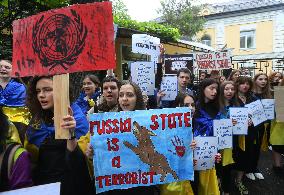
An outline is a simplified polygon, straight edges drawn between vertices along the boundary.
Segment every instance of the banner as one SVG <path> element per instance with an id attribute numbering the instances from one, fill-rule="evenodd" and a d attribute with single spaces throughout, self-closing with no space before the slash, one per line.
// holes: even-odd
<path id="1" fill-rule="evenodd" d="M 230 115 L 230 119 L 235 120 L 237 122 L 233 127 L 233 134 L 236 135 L 247 135 L 248 131 L 248 123 L 249 117 L 248 108 L 244 107 L 230 107 L 229 110 Z"/>
<path id="2" fill-rule="evenodd" d="M 216 52 L 212 53 L 196 53 L 195 57 L 196 63 L 195 69 L 196 68 L 199 70 L 213 70 L 228 69 L 232 68 L 231 57 L 229 53 L 230 52 Z"/>
<path id="3" fill-rule="evenodd" d="M 197 144 L 195 149 L 194 152 L 194 159 L 198 161 L 194 167 L 195 170 L 205 170 L 213 168 L 215 165 L 215 156 L 217 153 L 218 148 L 217 144 L 218 142 L 218 138 L 216 137 L 205 137 L 197 136 L 199 137 L 194 137 L 194 141 L 195 140 Z"/>
<path id="4" fill-rule="evenodd" d="M 168 183 L 184 180 L 193 180 L 193 155 L 190 146 L 192 139 L 192 123 L 191 114 L 189 108 L 169 108 L 167 109 L 161 109 L 137 111 L 94 114 L 90 115 L 90 129 L 92 134 L 91 141 L 94 151 L 95 184 L 97 193 L 115 189 L 125 189 L 140 186 L 145 186 Z"/>
<path id="5" fill-rule="evenodd" d="M 178 70 L 182 68 L 188 68 L 192 73 L 193 69 L 193 54 L 184 54 L 170 55 L 166 54 L 165 57 L 165 74 L 177 74 Z"/>
<path id="6" fill-rule="evenodd" d="M 177 76 L 167 75 L 166 75 L 162 78 L 161 87 L 161 92 L 162 90 L 165 94 L 166 95 L 162 97 L 161 100 L 171 101 L 175 100 L 176 97 L 178 93 L 178 89 Z"/>
<path id="7" fill-rule="evenodd" d="M 113 69 L 116 65 L 115 58 L 114 35 L 114 31 L 112 11 L 112 7 L 111 2 L 104 2 L 102 3 L 94 3 L 90 4 L 74 5 L 64 8 L 47 11 L 24 19 L 17 20 L 13 22 L 13 75 L 24 77 L 38 75 L 49 75 L 85 71 Z"/>
<path id="8" fill-rule="evenodd" d="M 217 137 L 218 139 L 218 150 L 228 148 L 232 148 L 233 146 L 233 127 L 232 120 L 230 119 L 222 119 L 218 120 L 213 120 L 213 135 Z"/>
<path id="9" fill-rule="evenodd" d="M 155 85 L 155 80 L 154 63 L 152 62 L 133 62 L 135 63 L 131 63 L 131 75 L 132 81 L 136 83 L 141 89 L 143 91 L 147 93 L 147 95 L 154 95 Z"/>

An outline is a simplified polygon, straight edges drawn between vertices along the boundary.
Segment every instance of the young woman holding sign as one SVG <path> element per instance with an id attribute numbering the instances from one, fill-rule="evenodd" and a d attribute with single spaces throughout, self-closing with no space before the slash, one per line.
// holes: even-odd
<path id="1" fill-rule="evenodd" d="M 36 169 L 34 171 L 34 181 L 36 185 L 57 182 L 61 182 L 61 195 L 91 194 L 92 189 L 91 182 L 85 157 L 79 146 L 80 137 L 84 135 L 88 132 L 88 122 L 85 116 L 82 112 L 79 106 L 73 103 L 69 109 L 69 114 L 63 117 L 62 120 L 61 127 L 70 132 L 71 136 L 71 140 L 55 140 L 55 132 L 53 119 L 54 115 L 53 84 L 52 77 L 42 76 L 40 77 L 34 77 L 29 84 L 27 99 L 27 104 L 32 115 L 32 119 L 26 134 L 27 142 L 25 145 L 26 149 L 32 154 L 32 159 L 36 165 Z"/>
<path id="2" fill-rule="evenodd" d="M 121 85 L 119 92 L 119 97 L 118 102 L 119 100 L 119 106 L 118 110 L 121 111 L 130 111 L 141 110 L 145 110 L 146 108 L 145 104 L 143 100 L 142 92 L 138 85 L 134 83 L 130 82 L 126 82 Z M 140 187 L 136 187 L 124 190 L 113 190 L 106 193 L 109 195 L 134 195 L 132 194 L 139 195 L 150 195 L 159 194 L 159 190 L 158 187 L 154 186 L 144 186 Z"/>
<path id="3" fill-rule="evenodd" d="M 25 134 L 24 130 L 26 126 L 29 122 L 29 116 L 30 118 L 29 112 L 25 105 L 26 91 L 24 84 L 22 84 L 19 80 L 11 78 L 12 72 L 12 65 L 11 61 L 7 60 L 0 60 L 0 106 L 2 107 L 3 113 L 7 116 L 10 121 L 14 123 L 18 130 L 19 131 L 14 134 L 19 134 L 21 142 L 24 143 L 24 138 Z"/>
<path id="4" fill-rule="evenodd" d="M 277 121 L 276 118 L 274 121 L 273 119 L 271 126 L 270 143 L 272 147 L 273 168 L 274 173 L 278 176 L 282 178 L 284 178 L 284 168 L 282 163 L 281 165 L 281 160 L 283 160 L 284 148 L 284 130 L 283 132 L 284 126 L 284 122 Z M 280 86 L 284 86 L 284 80 L 282 80 L 279 85 Z"/>
<path id="5" fill-rule="evenodd" d="M 219 99 L 220 111 L 222 115 L 222 118 L 230 118 L 229 109 L 231 107 L 235 107 L 239 106 L 238 100 L 236 94 L 236 87 L 233 81 L 225 81 L 221 84 L 220 89 L 220 94 Z M 234 162 L 232 153 L 233 149 L 231 148 L 226 148 L 221 151 L 222 157 L 222 164 L 219 166 L 217 166 L 217 170 L 220 176 L 222 189 L 225 195 L 228 195 L 231 191 L 231 173 L 233 166 Z M 236 144 L 244 149 L 244 145 L 240 143 L 244 143 L 244 136 L 233 136 L 233 148 Z M 232 120 L 233 124 L 237 122 Z"/>
<path id="6" fill-rule="evenodd" d="M 257 146 L 256 151 L 257 151 L 254 155 L 255 157 L 253 174 L 256 178 L 260 179 L 264 179 L 263 175 L 260 172 L 257 168 L 258 160 L 259 162 L 260 150 L 262 149 L 267 152 L 268 146 L 268 141 L 267 136 L 269 135 L 270 129 L 271 124 L 270 121 L 266 121 L 256 126 L 255 129 L 257 130 L 258 134 L 257 139 L 258 137 L 257 143 L 259 143 L 255 146 Z M 270 99 L 272 98 L 270 85 L 268 76 L 264 73 L 258 73 L 260 74 L 256 74 L 253 80 L 253 92 L 255 97 L 260 100 L 263 99 Z"/>
<path id="7" fill-rule="evenodd" d="M 97 99 L 100 95 L 100 86 L 99 88 L 100 82 L 96 75 L 88 74 L 90 75 L 86 75 L 83 81 L 83 86 L 82 88 L 83 92 L 81 92 L 79 97 L 76 101 L 76 103 L 81 109 L 84 114 L 87 114 L 91 107 L 95 106 Z"/>
<path id="8" fill-rule="evenodd" d="M 197 104 L 195 113 L 193 117 L 193 121 L 194 137 L 201 136 L 213 136 L 213 120 L 221 118 L 221 114 L 219 111 L 219 105 L 218 101 L 219 91 L 218 86 L 219 88 L 218 82 L 214 79 L 204 79 L 200 84 L 200 91 L 199 98 Z M 199 179 L 198 194 L 204 195 L 209 194 L 220 194 L 215 168 L 211 168 L 213 169 L 203 171 L 199 171 Z M 219 153 L 215 156 L 218 162 L 221 160 L 221 156 Z"/>
<path id="9" fill-rule="evenodd" d="M 235 167 L 237 171 L 237 175 L 236 177 L 235 184 L 239 191 L 243 194 L 248 194 L 248 190 L 244 185 L 242 181 L 242 180 L 244 173 L 251 173 L 254 168 L 255 157 L 256 149 L 257 131 L 254 127 L 252 122 L 250 118 L 249 120 L 248 125 L 248 133 L 245 137 L 245 150 L 240 146 L 242 145 L 237 145 L 234 149 L 233 154 L 236 165 Z M 241 107 L 244 107 L 246 103 L 247 104 L 255 101 L 256 99 L 251 90 L 252 90 L 253 84 L 252 80 L 250 77 L 242 76 L 238 77 L 238 78 L 236 82 L 238 101 Z M 249 178 L 251 174 L 247 176 Z"/>

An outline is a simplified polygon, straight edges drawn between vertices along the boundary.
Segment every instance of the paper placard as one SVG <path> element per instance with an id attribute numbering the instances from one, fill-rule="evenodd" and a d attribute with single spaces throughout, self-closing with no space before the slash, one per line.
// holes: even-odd
<path id="1" fill-rule="evenodd" d="M 135 63 L 131 63 L 131 75 L 132 81 L 136 83 L 141 89 L 143 91 L 147 93 L 147 95 L 154 95 L 155 83 L 154 62 L 133 62 Z"/>
<path id="2" fill-rule="evenodd" d="M 217 153 L 218 145 L 217 147 L 218 139 L 217 137 L 203 137 L 199 136 L 194 138 L 197 144 L 195 149 L 194 152 L 194 159 L 198 161 L 194 167 L 195 170 L 205 170 L 213 168 L 215 165 L 215 156 Z"/>
<path id="3" fill-rule="evenodd" d="M 156 37 L 153 37 L 149 35 L 145 34 L 133 34 L 132 37 L 132 51 L 133 53 L 137 53 L 149 55 L 154 56 L 159 56 L 160 52 L 159 43 L 160 45 L 160 39 Z M 154 61 L 153 59 L 152 61 Z"/>
<path id="4" fill-rule="evenodd" d="M 233 131 L 233 127 L 232 120 L 230 119 L 222 119 L 218 120 L 213 120 L 213 135 L 217 137 L 218 137 L 218 149 L 232 148 L 233 144 L 233 139 L 232 135 Z"/>
<path id="5" fill-rule="evenodd" d="M 36 186 L 14 190 L 5 192 L 1 192 L 0 195 L 13 195 L 17 194 L 22 195 L 60 195 L 60 182 L 56 182 L 58 183 L 53 183 L 49 184 Z"/>
<path id="6" fill-rule="evenodd" d="M 161 87 L 161 91 L 164 91 L 165 95 L 160 99 L 163 100 L 170 101 L 175 100 L 176 96 L 177 96 L 178 90 L 177 76 L 166 76 L 166 75 L 162 78 Z"/>
<path id="7" fill-rule="evenodd" d="M 275 86 L 274 89 L 275 106 L 276 114 L 276 120 L 280 122 L 284 122 L 284 103 L 283 99 L 284 95 L 284 86 Z"/>
<path id="8" fill-rule="evenodd" d="M 247 106 L 249 113 L 249 115 L 251 118 L 254 126 L 256 126 L 267 120 L 266 114 L 265 114 L 263 106 L 260 100 L 257 100 L 255 101 L 245 105 L 246 108 Z"/>
<path id="9" fill-rule="evenodd" d="M 249 117 L 248 108 L 244 107 L 230 107 L 229 110 L 230 115 L 230 119 L 238 121 L 237 122 L 233 127 L 233 134 L 236 135 L 247 135 L 248 129 L 248 121 Z"/>
<path id="10" fill-rule="evenodd" d="M 262 99 L 261 102 L 263 106 L 265 114 L 266 114 L 267 119 L 272 120 L 275 118 L 275 99 Z"/>

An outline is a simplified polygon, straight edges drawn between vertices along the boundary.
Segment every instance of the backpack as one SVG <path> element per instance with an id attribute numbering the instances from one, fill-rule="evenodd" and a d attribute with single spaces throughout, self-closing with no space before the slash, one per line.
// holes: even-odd
<path id="1" fill-rule="evenodd" d="M 21 146 L 20 144 L 16 143 L 12 143 L 8 144 L 4 151 L 0 154 L 0 192 L 3 191 L 8 191 L 9 189 L 9 179 L 11 175 L 11 170 L 13 166 L 14 162 L 14 157 L 15 153 Z"/>

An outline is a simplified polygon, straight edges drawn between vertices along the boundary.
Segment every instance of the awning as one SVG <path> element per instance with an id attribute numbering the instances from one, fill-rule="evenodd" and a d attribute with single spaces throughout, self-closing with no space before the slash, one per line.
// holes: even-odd
<path id="1" fill-rule="evenodd" d="M 190 49 L 194 51 L 203 52 L 208 52 L 213 51 L 213 52 L 217 51 L 213 48 L 209 46 L 202 43 L 189 41 L 183 40 L 179 40 L 176 42 L 166 42 L 167 44 L 172 45 L 173 45 L 185 48 Z"/>
<path id="2" fill-rule="evenodd" d="M 284 50 L 283 52 L 279 52 L 265 53 L 256 54 L 246 55 L 238 55 L 232 56 L 232 61 L 245 61 L 254 60 L 258 61 L 265 60 L 271 60 L 284 59 Z"/>

